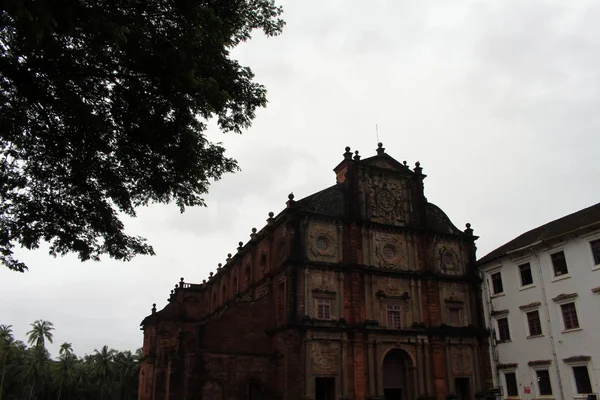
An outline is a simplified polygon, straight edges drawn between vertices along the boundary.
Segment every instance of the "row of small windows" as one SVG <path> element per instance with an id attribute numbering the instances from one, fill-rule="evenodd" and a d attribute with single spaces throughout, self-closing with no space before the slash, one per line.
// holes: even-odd
<path id="1" fill-rule="evenodd" d="M 553 267 L 554 277 L 557 277 L 569 274 L 565 253 L 562 250 L 550 255 Z M 520 282 L 522 287 L 532 285 L 534 282 L 530 263 L 525 263 L 518 266 L 520 277 Z M 501 272 L 496 272 L 491 275 L 493 294 L 499 294 L 504 292 L 502 277 Z M 594 262 L 594 265 L 600 265 L 600 239 L 590 242 L 590 245 Z"/>
<path id="2" fill-rule="evenodd" d="M 574 302 L 571 302 L 560 305 L 564 329 L 566 331 L 580 328 L 576 307 Z M 529 337 L 541 336 L 543 334 L 540 316 L 538 310 L 534 310 L 526 313 L 528 329 L 529 331 Z M 508 317 L 504 317 L 496 319 L 498 336 L 497 339 L 501 342 L 511 341 L 511 337 Z"/>
<path id="3" fill-rule="evenodd" d="M 575 384 L 574 388 L 578 394 L 583 395 L 593 393 L 592 386 L 587 365 L 582 365 L 578 366 L 572 366 L 573 380 Z M 535 369 L 535 375 L 537 383 L 537 391 L 539 396 L 553 396 L 553 391 L 549 371 L 548 369 Z M 518 397 L 519 395 L 517 377 L 515 372 L 511 371 L 512 372 L 505 372 L 504 376 L 506 392 L 506 397 Z"/>
<path id="4" fill-rule="evenodd" d="M 402 326 L 402 319 L 401 306 L 397 305 L 387 305 L 387 327 L 393 329 L 400 329 Z M 317 319 L 326 320 L 332 319 L 332 300 L 326 299 L 316 299 L 317 313 Z"/>

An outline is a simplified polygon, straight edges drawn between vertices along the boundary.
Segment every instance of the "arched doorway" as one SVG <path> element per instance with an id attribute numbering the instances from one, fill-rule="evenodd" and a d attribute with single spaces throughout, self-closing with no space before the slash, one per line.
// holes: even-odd
<path id="1" fill-rule="evenodd" d="M 386 354 L 383 361 L 383 383 L 384 395 L 386 400 L 410 400 L 414 398 L 414 367 L 411 358 L 405 351 L 398 349 L 393 349 Z"/>

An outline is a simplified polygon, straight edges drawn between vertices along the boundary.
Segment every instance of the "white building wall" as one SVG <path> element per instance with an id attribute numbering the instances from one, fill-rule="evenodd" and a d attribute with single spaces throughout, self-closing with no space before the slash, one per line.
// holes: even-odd
<path id="1" fill-rule="evenodd" d="M 572 367 L 563 360 L 575 356 L 589 356 L 587 363 L 593 391 L 600 394 L 600 293 L 592 291 L 600 286 L 600 265 L 595 265 L 589 241 L 600 239 L 600 230 L 582 237 L 570 237 L 567 241 L 544 247 L 538 246 L 532 251 L 520 252 L 480 267 L 484 274 L 484 300 L 486 307 L 486 323 L 497 332 L 496 319 L 506 316 L 509 322 L 511 340 L 503 343 L 497 343 L 492 351 L 495 385 L 503 387 L 506 396 L 504 372 L 513 370 L 517 374 L 518 398 L 524 400 L 542 398 L 567 399 L 586 398 L 576 393 Z M 559 302 L 552 300 L 560 295 L 577 294 L 567 301 L 575 301 L 580 329 L 565 331 Z M 539 395 L 535 368 L 548 368 L 554 395 L 546 397 Z M 526 311 L 538 309 L 542 328 L 542 335 L 538 337 L 529 337 Z M 550 254 L 564 250 L 569 274 L 555 277 Z M 519 266 L 527 262 L 531 265 L 533 284 L 522 288 Z M 502 294 L 493 295 L 490 275 L 501 271 L 504 290 Z M 551 365 L 530 367 L 530 361 L 551 360 Z M 519 307 L 538 302 L 542 304 L 524 311 Z M 507 309 L 507 315 L 491 315 Z M 505 368 L 496 370 L 498 365 Z M 517 364 L 516 369 L 509 364 Z M 495 360 L 494 351 L 498 354 Z"/>

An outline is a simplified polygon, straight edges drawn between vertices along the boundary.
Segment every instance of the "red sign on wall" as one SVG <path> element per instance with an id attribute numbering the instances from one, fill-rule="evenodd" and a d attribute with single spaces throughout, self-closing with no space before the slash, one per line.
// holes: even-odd
<path id="1" fill-rule="evenodd" d="M 524 387 L 524 393 L 526 394 L 530 394 L 531 392 L 531 388 L 529 387 Z"/>

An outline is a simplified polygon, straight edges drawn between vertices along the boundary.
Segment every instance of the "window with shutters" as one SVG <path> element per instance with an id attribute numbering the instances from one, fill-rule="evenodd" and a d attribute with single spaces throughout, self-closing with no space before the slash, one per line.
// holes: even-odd
<path id="1" fill-rule="evenodd" d="M 590 244 L 594 263 L 594 265 L 600 265 L 600 239 L 590 242 Z"/>
<path id="2" fill-rule="evenodd" d="M 568 269 L 565 255 L 563 251 L 561 251 L 551 254 L 551 260 L 553 265 L 555 277 L 556 277 L 568 274 Z"/>
<path id="3" fill-rule="evenodd" d="M 526 263 L 519 266 L 519 269 L 521 281 L 521 286 L 525 286 L 532 285 L 533 283 L 533 278 L 530 263 Z"/>
<path id="4" fill-rule="evenodd" d="M 571 302 L 572 303 L 561 304 L 561 309 L 564 325 L 565 330 L 575 329 L 579 328 L 579 324 L 578 319 L 575 303 Z"/>
<path id="5" fill-rule="evenodd" d="M 504 292 L 503 290 L 503 286 L 502 277 L 500 272 L 496 272 L 491 275 L 492 284 L 492 288 L 493 294 L 499 294 Z"/>
<path id="6" fill-rule="evenodd" d="M 500 318 L 497 320 L 498 332 L 498 338 L 499 342 L 510 341 L 510 332 L 509 327 L 508 318 Z"/>
<path id="7" fill-rule="evenodd" d="M 529 335 L 532 336 L 537 336 L 542 335 L 542 332 L 541 323 L 538 310 L 534 310 L 527 313 L 527 318 L 529 330 Z"/>

